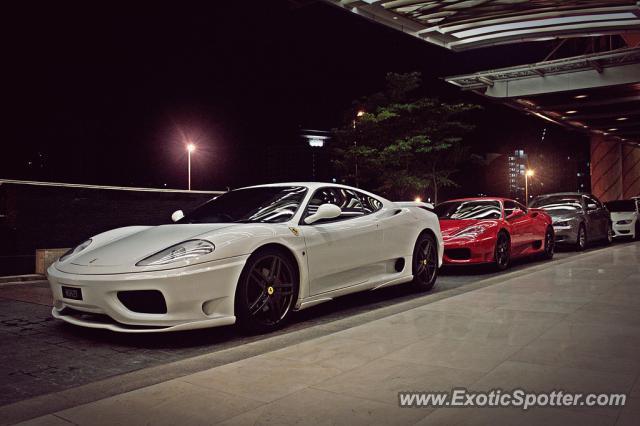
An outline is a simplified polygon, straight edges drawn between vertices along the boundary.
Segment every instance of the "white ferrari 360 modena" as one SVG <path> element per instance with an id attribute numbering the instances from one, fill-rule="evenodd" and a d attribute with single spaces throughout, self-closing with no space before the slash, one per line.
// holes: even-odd
<path id="1" fill-rule="evenodd" d="M 268 331 L 282 324 L 292 310 L 300 310 L 348 293 L 410 282 L 418 289 L 427 290 L 433 288 L 442 259 L 443 246 L 438 219 L 424 203 L 392 202 L 362 190 L 341 185 L 320 183 L 287 183 L 256 186 L 230 191 L 207 202 L 187 214 L 176 211 L 171 218 L 175 223 L 157 226 L 133 226 L 116 229 L 95 236 L 70 250 L 47 270 L 54 299 L 53 316 L 77 325 L 123 332 L 157 332 L 201 328 L 237 323 L 251 331 Z"/>

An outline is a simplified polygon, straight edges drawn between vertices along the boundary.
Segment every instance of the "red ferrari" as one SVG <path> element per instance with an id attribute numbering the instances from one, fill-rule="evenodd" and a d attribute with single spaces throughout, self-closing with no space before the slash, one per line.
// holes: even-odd
<path id="1" fill-rule="evenodd" d="M 444 264 L 452 265 L 494 263 L 498 270 L 504 270 L 509 266 L 511 259 L 531 255 L 540 255 L 550 260 L 554 254 L 554 232 L 550 216 L 540 209 L 527 208 L 514 200 L 499 198 L 470 198 L 453 200 L 441 203 L 434 209 L 439 218 L 444 244 Z"/>

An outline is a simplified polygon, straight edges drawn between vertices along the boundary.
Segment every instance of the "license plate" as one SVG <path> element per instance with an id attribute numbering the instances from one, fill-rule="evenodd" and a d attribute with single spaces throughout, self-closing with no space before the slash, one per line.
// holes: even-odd
<path id="1" fill-rule="evenodd" d="M 68 287 L 62 286 L 62 294 L 64 298 L 76 300 L 82 300 L 82 293 L 80 288 L 78 288 Z"/>

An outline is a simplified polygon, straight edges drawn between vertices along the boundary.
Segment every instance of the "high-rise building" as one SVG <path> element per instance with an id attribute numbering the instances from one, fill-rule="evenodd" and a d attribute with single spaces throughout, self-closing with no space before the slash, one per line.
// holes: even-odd
<path id="1" fill-rule="evenodd" d="M 527 166 L 527 155 L 523 149 L 517 149 L 509 154 L 508 161 L 508 180 L 509 196 L 512 198 L 526 203 L 524 199 L 525 197 L 525 174 Z"/>

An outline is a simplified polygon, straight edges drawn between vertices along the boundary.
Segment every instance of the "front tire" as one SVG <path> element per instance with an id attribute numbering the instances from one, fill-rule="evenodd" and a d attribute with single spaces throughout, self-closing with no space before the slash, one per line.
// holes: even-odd
<path id="1" fill-rule="evenodd" d="M 576 243 L 576 250 L 578 251 L 582 251 L 586 249 L 587 243 L 587 239 L 586 230 L 584 224 L 580 224 L 579 227 Z"/>
<path id="2" fill-rule="evenodd" d="M 438 268 L 438 250 L 436 241 L 434 237 L 427 233 L 423 233 L 418 238 L 415 244 L 412 259 L 412 273 L 414 277 L 412 284 L 414 288 L 420 291 L 430 291 L 434 286 L 437 278 Z"/>
<path id="3" fill-rule="evenodd" d="M 545 235 L 543 258 L 549 260 L 554 257 L 555 249 L 555 237 L 553 228 L 550 226 L 548 226 Z"/>
<path id="4" fill-rule="evenodd" d="M 235 300 L 235 312 L 238 325 L 245 331 L 255 333 L 262 333 L 272 331 L 282 326 L 287 321 L 297 299 L 299 286 L 299 272 L 296 264 L 285 250 L 274 248 L 266 248 L 254 252 L 246 262 L 237 285 Z"/>
<path id="5" fill-rule="evenodd" d="M 607 226 L 607 234 L 605 242 L 608 245 L 612 244 L 613 240 L 613 233 L 612 224 L 609 222 Z"/>
<path id="6" fill-rule="evenodd" d="M 636 221 L 634 231 L 634 240 L 636 241 L 640 241 L 640 218 L 637 218 Z"/>
<path id="7" fill-rule="evenodd" d="M 510 253 L 511 247 L 509 235 L 504 231 L 500 231 L 497 236 L 495 251 L 494 250 L 495 267 L 498 271 L 502 271 L 507 269 L 510 265 Z"/>

